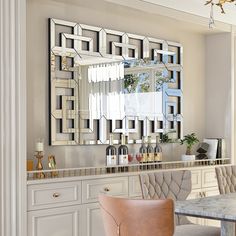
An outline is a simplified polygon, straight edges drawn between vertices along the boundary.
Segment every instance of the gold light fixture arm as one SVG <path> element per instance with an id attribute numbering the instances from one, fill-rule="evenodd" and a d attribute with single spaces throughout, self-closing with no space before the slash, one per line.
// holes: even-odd
<path id="1" fill-rule="evenodd" d="M 206 1 L 205 5 L 211 4 L 219 6 L 221 9 L 221 13 L 224 14 L 225 14 L 224 8 L 224 4 L 227 3 L 231 3 L 236 2 L 236 0 L 219 0 L 219 2 L 218 3 L 214 3 L 213 0 L 210 0 Z"/>

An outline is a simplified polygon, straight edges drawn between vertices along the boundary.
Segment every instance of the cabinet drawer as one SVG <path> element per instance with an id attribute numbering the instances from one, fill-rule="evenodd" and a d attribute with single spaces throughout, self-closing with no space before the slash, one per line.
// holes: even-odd
<path id="1" fill-rule="evenodd" d="M 191 171 L 191 177 L 192 185 L 192 189 L 197 189 L 201 188 L 201 170 L 195 170 Z"/>
<path id="2" fill-rule="evenodd" d="M 128 177 L 121 177 L 117 178 L 97 179 L 82 181 L 82 192 L 83 190 L 82 198 L 82 202 L 85 203 L 93 202 L 97 202 L 99 194 L 104 193 L 111 195 L 119 196 L 123 196 L 127 197 L 128 195 Z"/>
<path id="3" fill-rule="evenodd" d="M 129 179 L 129 197 L 138 197 L 142 196 L 141 186 L 140 184 L 140 180 L 139 176 L 130 176 Z"/>
<path id="4" fill-rule="evenodd" d="M 202 187 L 205 188 L 212 187 L 216 187 L 217 185 L 217 181 L 216 176 L 215 169 L 211 168 L 213 169 L 208 169 L 202 170 Z"/>
<path id="5" fill-rule="evenodd" d="M 65 182 L 61 183 L 43 184 L 30 185 L 28 188 L 28 210 L 42 209 L 54 207 L 72 205 L 81 203 L 81 181 L 75 182 Z"/>

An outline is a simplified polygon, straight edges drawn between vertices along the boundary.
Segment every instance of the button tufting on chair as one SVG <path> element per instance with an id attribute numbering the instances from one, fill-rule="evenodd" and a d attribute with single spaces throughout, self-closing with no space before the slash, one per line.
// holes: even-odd
<path id="1" fill-rule="evenodd" d="M 140 174 L 140 178 L 142 193 L 144 199 L 164 199 L 169 198 L 175 201 L 178 200 L 186 200 L 191 191 L 192 186 L 191 181 L 191 172 L 188 170 L 180 170 L 176 171 L 160 171 Z M 207 236 L 220 236 L 220 228 L 216 227 L 208 226 L 204 226 L 193 224 L 188 220 L 186 216 L 175 215 L 175 220 L 176 228 L 174 236 L 200 236 L 198 235 Z"/>
<path id="2" fill-rule="evenodd" d="M 236 191 L 236 166 L 220 166 L 222 167 L 217 167 L 215 168 L 218 184 L 220 194 L 235 193 Z"/>
<path id="3" fill-rule="evenodd" d="M 140 175 L 141 187 L 144 200 L 145 199 L 163 199 L 170 198 L 175 201 L 178 200 L 185 200 L 190 193 L 192 188 L 191 183 L 191 172 L 186 170 L 180 171 L 174 171 L 172 172 L 168 171 L 164 172 L 144 173 Z M 186 224 L 192 223 L 184 216 L 176 216 L 175 219 L 177 225 Z"/>

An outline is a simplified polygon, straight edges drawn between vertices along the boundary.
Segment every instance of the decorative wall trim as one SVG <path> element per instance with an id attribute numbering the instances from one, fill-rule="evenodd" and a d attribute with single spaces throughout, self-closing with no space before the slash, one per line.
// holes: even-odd
<path id="1" fill-rule="evenodd" d="M 26 223 L 26 137 L 26 54 L 26 0 L 0 0 L 0 236 L 27 236 Z"/>

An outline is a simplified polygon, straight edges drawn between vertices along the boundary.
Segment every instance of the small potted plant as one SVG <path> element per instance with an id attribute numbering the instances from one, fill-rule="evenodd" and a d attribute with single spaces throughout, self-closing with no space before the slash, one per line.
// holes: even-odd
<path id="1" fill-rule="evenodd" d="M 186 146 L 186 154 L 184 155 L 182 155 L 182 160 L 185 161 L 191 161 L 195 160 L 195 155 L 192 154 L 192 149 L 193 145 L 199 142 L 198 138 L 197 138 L 195 133 L 190 133 L 192 134 L 185 135 L 184 138 L 180 140 L 180 144 L 182 145 L 185 144 Z"/>

